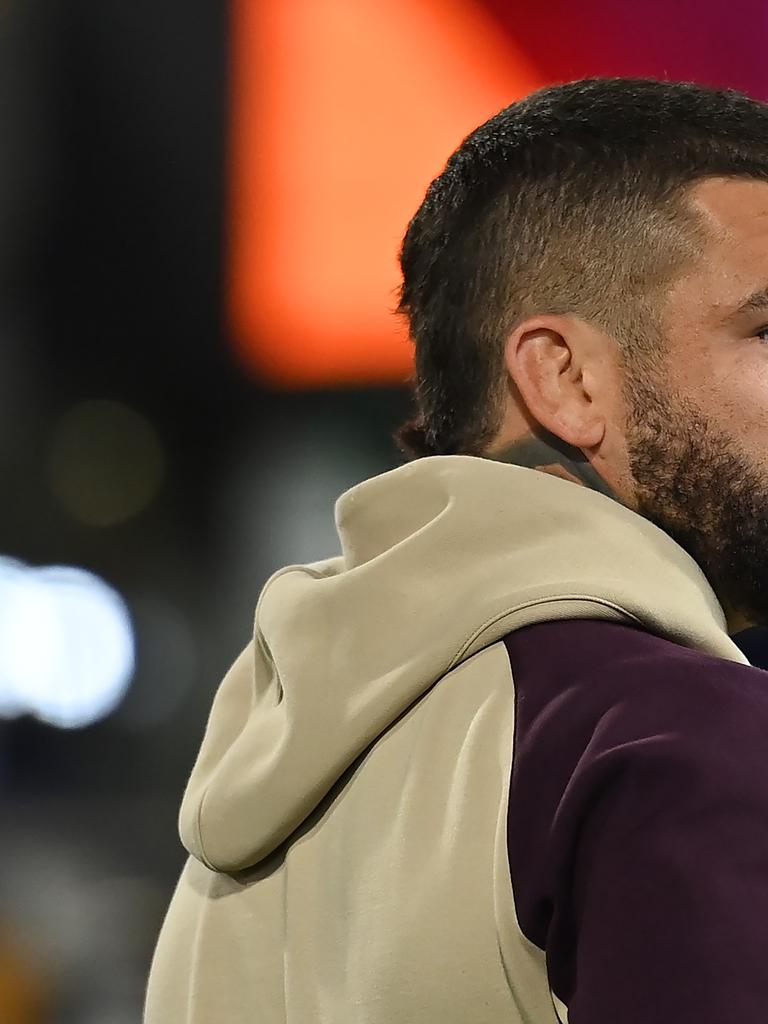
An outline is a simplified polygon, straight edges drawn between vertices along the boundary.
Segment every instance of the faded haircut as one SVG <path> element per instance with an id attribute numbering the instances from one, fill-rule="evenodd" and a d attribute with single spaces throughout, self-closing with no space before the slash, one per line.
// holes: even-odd
<path id="1" fill-rule="evenodd" d="M 705 237 L 703 223 L 687 200 L 690 187 L 703 178 L 720 176 L 768 179 L 768 106 L 736 91 L 649 79 L 595 78 L 544 88 L 503 109 L 467 136 L 432 183 L 406 230 L 399 256 L 403 278 L 396 312 L 406 318 L 415 350 L 414 415 L 392 435 L 400 450 L 411 458 L 442 454 L 482 454 L 501 427 L 508 384 L 504 363 L 504 344 L 515 326 L 528 316 L 541 313 L 572 314 L 596 323 L 614 339 L 625 379 L 659 370 L 667 354 L 663 324 L 664 297 L 677 277 L 692 265 Z"/>

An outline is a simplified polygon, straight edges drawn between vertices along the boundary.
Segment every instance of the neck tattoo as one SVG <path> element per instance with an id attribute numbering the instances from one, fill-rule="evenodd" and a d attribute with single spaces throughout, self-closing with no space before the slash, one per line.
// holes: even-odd
<path id="1" fill-rule="evenodd" d="M 606 495 L 623 504 L 622 500 L 594 469 L 581 450 L 570 445 L 555 435 L 542 428 L 541 436 L 530 434 L 516 440 L 500 452 L 484 456 L 495 461 L 505 462 L 545 472 L 571 481 Z"/>

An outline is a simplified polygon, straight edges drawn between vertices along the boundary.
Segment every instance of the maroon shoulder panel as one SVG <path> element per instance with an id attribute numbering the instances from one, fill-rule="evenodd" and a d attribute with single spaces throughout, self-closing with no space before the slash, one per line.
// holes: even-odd
<path id="1" fill-rule="evenodd" d="M 568 1007 L 571 1024 L 765 1024 L 768 1008 L 768 672 L 695 652 L 630 626 L 594 620 L 569 620 L 528 626 L 505 638 L 516 687 L 515 741 L 508 818 L 509 866 L 520 926 L 528 939 L 545 951 L 551 988 Z"/>

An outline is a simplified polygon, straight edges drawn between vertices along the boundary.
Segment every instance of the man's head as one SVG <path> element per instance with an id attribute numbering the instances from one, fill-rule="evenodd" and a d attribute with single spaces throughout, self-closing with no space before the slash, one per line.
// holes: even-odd
<path id="1" fill-rule="evenodd" d="M 416 352 L 418 416 L 397 432 L 398 443 L 409 456 L 462 453 L 493 457 L 512 443 L 551 438 L 576 454 L 617 498 L 664 529 L 696 559 L 725 607 L 731 630 L 768 620 L 768 107 L 735 92 L 651 80 L 593 79 L 542 90 L 494 116 L 465 140 L 429 189 L 406 234 L 401 253 L 403 276 L 400 309 L 409 319 Z"/>

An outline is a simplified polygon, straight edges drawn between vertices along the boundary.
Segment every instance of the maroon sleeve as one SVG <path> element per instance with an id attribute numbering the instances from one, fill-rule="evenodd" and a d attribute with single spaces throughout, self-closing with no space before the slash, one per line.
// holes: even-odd
<path id="1" fill-rule="evenodd" d="M 583 619 L 525 627 L 506 638 L 515 685 L 516 721 L 508 820 L 510 874 L 520 926 L 529 939 L 545 951 L 551 988 L 568 1008 L 568 1024 L 764 1024 L 768 1011 L 768 672 L 688 650 L 629 626 Z"/>

